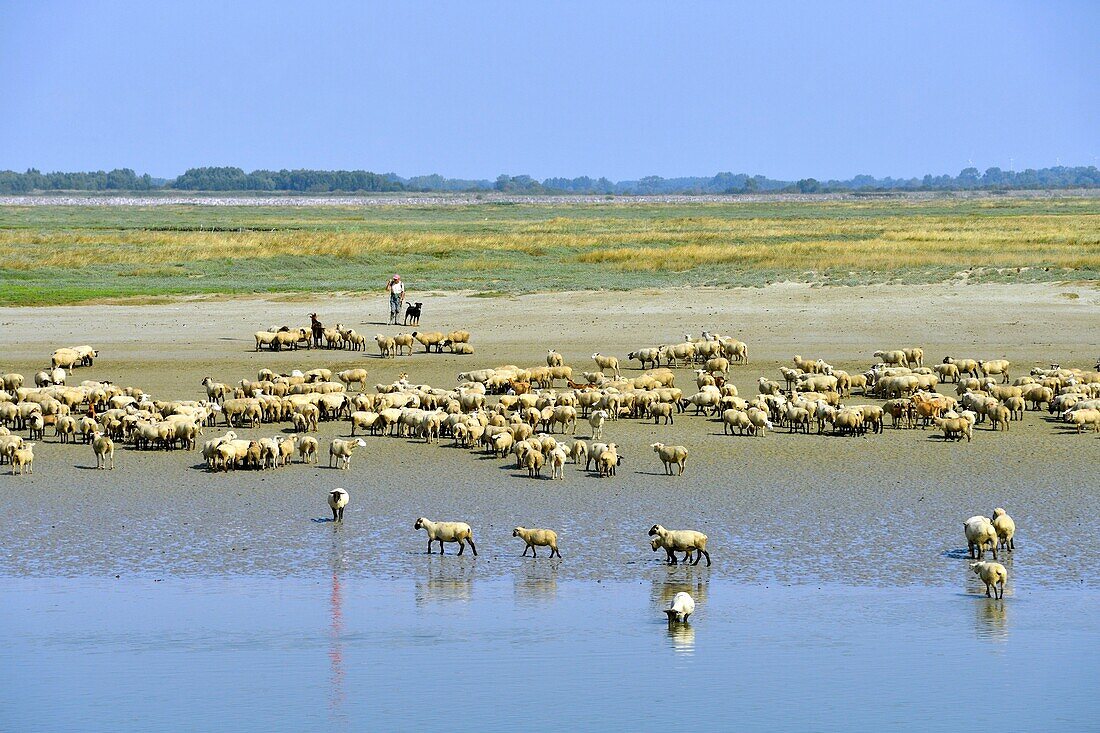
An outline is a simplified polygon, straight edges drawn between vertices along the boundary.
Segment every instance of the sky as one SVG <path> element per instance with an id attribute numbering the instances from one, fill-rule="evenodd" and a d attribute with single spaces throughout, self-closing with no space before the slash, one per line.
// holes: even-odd
<path id="1" fill-rule="evenodd" d="M 508 175 L 631 178 L 744 172 L 784 179 L 958 173 L 964 166 L 1013 168 L 1100 164 L 1100 2 L 903 2 L 524 2 L 237 2 L 75 2 L 0 0 L 0 169 L 90 170 L 125 167 L 168 178 L 196 166 L 343 169 L 480 178 Z"/>

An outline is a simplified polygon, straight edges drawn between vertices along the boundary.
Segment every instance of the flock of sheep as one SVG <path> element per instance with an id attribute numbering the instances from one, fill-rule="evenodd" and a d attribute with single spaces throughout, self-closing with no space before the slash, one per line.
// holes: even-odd
<path id="1" fill-rule="evenodd" d="M 0 463 L 10 463 L 12 473 L 33 473 L 34 445 L 51 426 L 58 441 L 90 443 L 98 468 L 113 469 L 116 442 L 141 450 L 197 449 L 206 428 L 222 424 L 227 432 L 200 445 L 209 472 L 280 469 L 293 463 L 316 464 L 322 446 L 314 434 L 323 422 L 345 422 L 350 438 L 333 438 L 328 445 L 329 466 L 347 470 L 357 449 L 367 447 L 366 436 L 392 435 L 435 443 L 447 437 L 457 446 L 490 452 L 537 479 L 548 466 L 551 479 L 562 479 L 568 462 L 602 477 L 614 476 L 625 457 L 615 442 L 605 442 L 604 431 L 622 419 L 650 420 L 672 426 L 680 415 L 702 416 L 722 424 L 723 433 L 763 437 L 771 430 L 859 435 L 883 433 L 887 416 L 895 429 L 936 427 L 946 440 L 972 440 L 974 427 L 987 422 L 991 430 L 1006 430 L 1027 411 L 1044 408 L 1078 430 L 1100 431 L 1100 372 L 1051 366 L 1011 380 L 1009 361 L 953 358 L 926 367 L 920 347 L 878 351 L 867 371 L 851 373 L 797 354 L 775 379 L 760 375 L 755 395 L 741 396 L 727 376 L 732 366 L 748 364 L 746 343 L 707 332 L 675 344 L 640 348 L 626 355 L 643 369 L 638 376 L 624 378 L 618 357 L 593 353 L 594 370 L 574 372 L 557 350 L 548 350 L 545 367 L 509 365 L 461 372 L 453 388 L 412 383 L 405 374 L 368 392 L 368 372 L 363 368 L 294 370 L 283 375 L 264 368 L 256 377 L 231 383 L 203 378 L 204 399 L 159 400 L 139 389 L 96 380 L 66 385 L 73 369 L 92 365 L 99 352 L 89 346 L 58 349 L 30 388 L 21 374 L 3 374 L 0 395 Z M 978 551 L 974 568 L 989 588 L 1002 592 L 1006 572 L 1000 564 L 981 561 L 984 547 L 1012 549 L 1013 522 L 999 508 L 992 519 L 972 516 L 965 525 L 968 544 Z M 425 350 L 471 353 L 468 331 L 375 337 L 381 357 L 397 357 L 421 342 Z M 704 533 L 651 527 L 652 550 L 665 549 L 667 563 L 710 561 Z M 427 530 L 429 543 L 455 542 L 477 553 L 469 524 L 417 519 L 416 528 Z M 285 327 L 256 333 L 256 347 L 289 348 L 316 343 L 313 331 Z M 656 442 L 649 445 L 668 475 L 684 475 L 690 454 L 686 446 Z M 518 527 L 513 532 L 534 555 L 537 546 L 560 556 L 553 530 Z M 366 339 L 340 326 L 322 331 L 320 342 L 332 348 L 361 348 Z M 237 436 L 237 428 L 290 425 L 292 433 L 250 439 Z M 342 520 L 349 494 L 341 488 L 328 494 L 334 520 Z M 691 392 L 676 386 L 675 367 L 693 368 Z M 856 393 L 885 401 L 882 405 L 849 403 Z M 574 438 L 581 420 L 590 426 L 590 442 Z M 936 391 L 945 381 L 955 385 L 955 396 Z M 27 441 L 12 430 L 28 432 Z"/>

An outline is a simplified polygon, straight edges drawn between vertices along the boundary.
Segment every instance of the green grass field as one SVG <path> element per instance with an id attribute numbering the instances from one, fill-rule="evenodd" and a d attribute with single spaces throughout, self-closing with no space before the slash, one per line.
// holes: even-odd
<path id="1" fill-rule="evenodd" d="M 782 280 L 839 285 L 897 282 L 914 283 L 946 281 L 967 271 L 971 281 L 1095 281 L 1100 278 L 1100 198 L 989 199 L 985 200 L 657 204 L 605 204 L 333 207 L 255 206 L 174 206 L 124 207 L 0 206 L 0 305 L 37 305 L 176 295 L 317 292 L 379 290 L 392 272 L 400 272 L 416 290 L 471 290 L 486 296 L 558 289 L 620 289 L 690 285 L 757 286 Z"/>

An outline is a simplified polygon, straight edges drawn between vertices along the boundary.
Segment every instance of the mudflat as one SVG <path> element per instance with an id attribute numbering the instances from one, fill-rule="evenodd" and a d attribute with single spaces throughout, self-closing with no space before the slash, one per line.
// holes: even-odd
<path id="1" fill-rule="evenodd" d="M 417 516 L 470 522 L 481 556 L 455 559 L 454 571 L 511 577 L 530 565 L 510 531 L 517 524 L 558 530 L 564 560 L 553 561 L 555 578 L 653 580 L 668 573 L 647 543 L 646 530 L 655 522 L 707 532 L 714 566 L 690 571 L 747 583 L 952 586 L 973 591 L 979 583 L 966 567 L 962 519 L 1003 505 L 1018 523 L 1017 550 L 1008 556 L 1012 593 L 1047 586 L 1096 586 L 1100 564 L 1096 468 L 1100 463 L 1100 436 L 1077 434 L 1045 412 L 1030 411 L 1006 433 L 979 426 L 971 443 L 944 443 L 935 430 L 893 430 L 860 438 L 770 431 L 766 437 L 730 436 L 711 418 L 684 413 L 669 426 L 622 418 L 605 427 L 605 438 L 618 444 L 626 459 L 616 477 L 603 479 L 569 464 L 563 481 L 530 479 L 510 461 L 466 449 L 402 438 L 368 437 L 346 472 L 325 467 L 328 440 L 349 435 L 348 421 L 321 423 L 321 466 L 294 465 L 274 471 L 207 472 L 198 452 L 118 449 L 115 471 L 97 471 L 88 445 L 60 445 L 49 429 L 37 448 L 33 476 L 0 476 L 0 576 L 189 575 L 309 575 L 331 566 L 332 532 L 341 532 L 341 564 L 351 576 L 416 577 L 425 553 L 425 533 L 412 530 Z M 854 372 L 868 368 L 873 350 L 921 345 L 930 364 L 946 356 L 1011 359 L 1013 377 L 1052 362 L 1091 369 L 1100 355 L 1100 291 L 1083 284 L 954 284 L 826 287 L 785 284 L 760 288 L 643 290 L 473 297 L 468 293 L 409 293 L 425 305 L 421 330 L 468 329 L 475 355 L 423 354 L 380 360 L 371 336 L 414 329 L 386 326 L 384 297 L 302 296 L 175 300 L 157 305 L 99 305 L 0 309 L 0 370 L 33 375 L 59 346 L 90 343 L 102 351 L 94 367 L 74 371 L 69 383 L 96 378 L 140 387 L 158 399 L 201 399 L 203 376 L 232 383 L 270 369 L 365 366 L 373 385 L 407 373 L 413 382 L 453 388 L 459 371 L 505 364 L 542 365 L 547 348 L 559 350 L 576 371 L 594 369 L 593 351 L 625 358 L 628 351 L 708 330 L 747 341 L 750 364 L 733 368 L 731 377 L 743 396 L 754 394 L 757 376 L 775 377 L 796 352 Z M 368 351 L 254 351 L 253 332 L 275 325 L 305 325 L 310 311 L 368 335 Z M 649 443 L 685 444 L 691 452 L 685 477 L 666 477 Z M 344 486 L 352 496 L 342 527 L 327 522 L 326 492 Z M 241 436 L 289 434 L 289 425 L 264 425 Z M 677 385 L 692 392 L 693 374 L 677 368 Z M 576 437 L 587 440 L 590 428 L 581 420 Z M 879 402 L 856 394 L 851 403 Z M 222 433 L 207 426 L 205 439 Z"/>

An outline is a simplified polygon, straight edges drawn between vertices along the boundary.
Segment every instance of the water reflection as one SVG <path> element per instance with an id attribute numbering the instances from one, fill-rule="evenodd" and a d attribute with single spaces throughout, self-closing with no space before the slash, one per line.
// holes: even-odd
<path id="1" fill-rule="evenodd" d="M 685 576 L 682 569 L 678 571 L 670 567 L 665 573 L 654 577 L 652 581 L 651 592 L 651 597 L 654 603 L 661 609 L 666 608 L 677 592 L 688 592 L 699 605 L 705 604 L 707 600 L 709 581 L 709 574 L 695 570 Z"/>
<path id="2" fill-rule="evenodd" d="M 674 652 L 680 655 L 690 656 L 694 653 L 695 639 L 695 631 L 690 622 L 686 622 L 678 623 L 674 621 L 669 621 L 667 627 L 667 633 L 672 648 Z"/>
<path id="3" fill-rule="evenodd" d="M 541 604 L 555 599 L 558 588 L 558 564 L 537 564 L 532 563 L 516 571 L 513 577 L 513 586 L 516 603 L 525 603 L 531 605 Z"/>
<path id="4" fill-rule="evenodd" d="M 1007 608 L 1003 599 L 982 598 L 976 605 L 976 631 L 978 637 L 1000 642 L 1007 640 L 1008 636 L 1008 627 Z"/>
<path id="5" fill-rule="evenodd" d="M 339 528 L 336 524 L 333 539 L 331 557 L 331 577 L 329 599 L 329 611 L 330 621 L 328 654 L 330 663 L 329 704 L 330 715 L 334 723 L 338 723 L 342 729 L 347 719 L 344 707 L 345 699 L 343 641 L 344 624 L 343 609 L 343 590 L 340 575 L 344 568 L 343 547 Z"/>
<path id="6" fill-rule="evenodd" d="M 471 563 L 467 564 L 454 557 L 446 557 L 434 556 L 426 560 L 422 576 L 416 580 L 416 592 L 415 599 L 418 607 L 438 602 L 468 602 L 472 595 L 473 580 L 476 574 L 476 566 Z"/>

